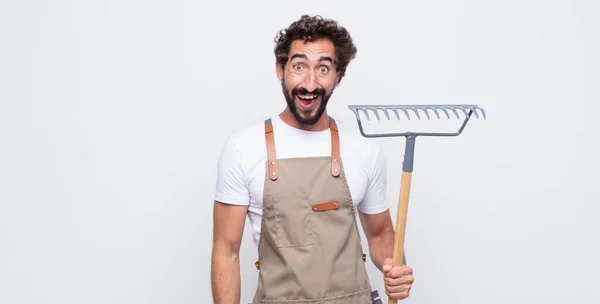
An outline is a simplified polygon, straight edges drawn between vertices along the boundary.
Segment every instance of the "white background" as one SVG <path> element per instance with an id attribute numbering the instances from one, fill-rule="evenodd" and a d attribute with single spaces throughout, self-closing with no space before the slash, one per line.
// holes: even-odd
<path id="1" fill-rule="evenodd" d="M 481 304 L 506 303 L 600 303 L 598 197 L 599 68 L 600 40 L 597 1 L 290 1 L 48 1 L 0 1 L 0 303 L 121 304 L 211 303 L 210 268 L 213 198 L 217 157 L 229 134 L 281 111 L 284 105 L 272 55 L 274 34 L 306 12 L 336 19 L 350 31 L 360 51 L 330 103 L 330 114 L 339 119 L 354 120 L 347 104 L 474 103 L 486 108 L 489 119 L 472 121 L 458 138 L 419 138 L 417 142 L 406 243 L 409 264 L 415 269 L 416 280 L 409 303 Z M 404 139 L 383 140 L 389 170 L 388 188 L 391 210 L 395 216 Z M 256 284 L 255 251 L 247 229 L 242 248 L 242 303 L 250 301 Z M 369 262 L 372 285 L 382 293 L 381 277 Z"/>

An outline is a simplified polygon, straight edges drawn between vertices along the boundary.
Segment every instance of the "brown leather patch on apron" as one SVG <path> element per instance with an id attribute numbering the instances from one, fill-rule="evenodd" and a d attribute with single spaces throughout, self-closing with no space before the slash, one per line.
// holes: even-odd
<path id="1" fill-rule="evenodd" d="M 332 210 L 335 210 L 339 208 L 339 202 L 334 200 L 335 201 L 331 201 L 323 203 L 316 204 L 312 205 L 312 210 L 315 212 L 320 212 Z"/>

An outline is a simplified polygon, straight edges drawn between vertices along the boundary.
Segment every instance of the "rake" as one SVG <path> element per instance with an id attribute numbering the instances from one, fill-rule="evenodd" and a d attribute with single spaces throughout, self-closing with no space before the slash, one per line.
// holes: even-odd
<path id="1" fill-rule="evenodd" d="M 350 105 L 349 108 L 355 114 L 360 132 L 363 136 L 368 138 L 387 137 L 398 137 L 402 136 L 406 138 L 405 150 L 404 154 L 397 214 L 393 254 L 393 265 L 399 265 L 403 264 L 405 233 L 409 198 L 414 159 L 414 153 L 416 137 L 421 136 L 439 136 L 450 137 L 460 135 L 464 129 L 472 115 L 478 118 L 486 119 L 486 114 L 484 110 L 476 105 Z M 424 115 L 429 121 L 433 114 L 439 119 L 441 119 L 440 112 L 445 114 L 446 118 L 456 117 L 457 119 L 461 119 L 459 112 L 464 114 L 464 120 L 458 131 L 450 133 L 424 132 L 380 133 L 373 133 L 369 134 L 365 132 L 360 113 L 369 121 L 373 115 L 379 121 L 384 115 L 388 120 L 392 120 L 392 113 L 399 121 L 403 116 L 410 121 L 412 113 L 420 120 Z M 398 300 L 388 299 L 388 304 L 395 304 Z"/>

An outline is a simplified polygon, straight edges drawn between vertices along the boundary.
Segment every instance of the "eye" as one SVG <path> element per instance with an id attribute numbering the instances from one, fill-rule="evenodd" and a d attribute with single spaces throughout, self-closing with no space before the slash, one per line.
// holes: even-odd
<path id="1" fill-rule="evenodd" d="M 301 70 L 303 67 L 301 64 L 297 64 L 292 67 L 296 70 Z"/>
<path id="2" fill-rule="evenodd" d="M 323 73 L 327 73 L 329 70 L 330 69 L 326 66 L 321 66 L 319 69 L 320 72 Z"/>

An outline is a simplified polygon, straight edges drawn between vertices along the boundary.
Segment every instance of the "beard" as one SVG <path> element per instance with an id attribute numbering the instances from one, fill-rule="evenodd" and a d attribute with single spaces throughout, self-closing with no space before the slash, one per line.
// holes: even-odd
<path id="1" fill-rule="evenodd" d="M 310 92 L 304 88 L 294 88 L 289 94 L 289 90 L 285 84 L 285 78 L 281 82 L 283 93 L 285 97 L 288 106 L 295 119 L 302 125 L 314 125 L 321 117 L 324 113 L 326 109 L 327 104 L 333 92 L 327 95 L 325 90 L 321 88 L 318 88 Z M 312 115 L 308 112 L 304 112 L 301 114 L 296 105 L 295 101 L 295 97 L 299 94 L 308 94 L 312 94 L 317 95 L 317 98 L 320 97 L 320 103 L 314 114 Z"/>

